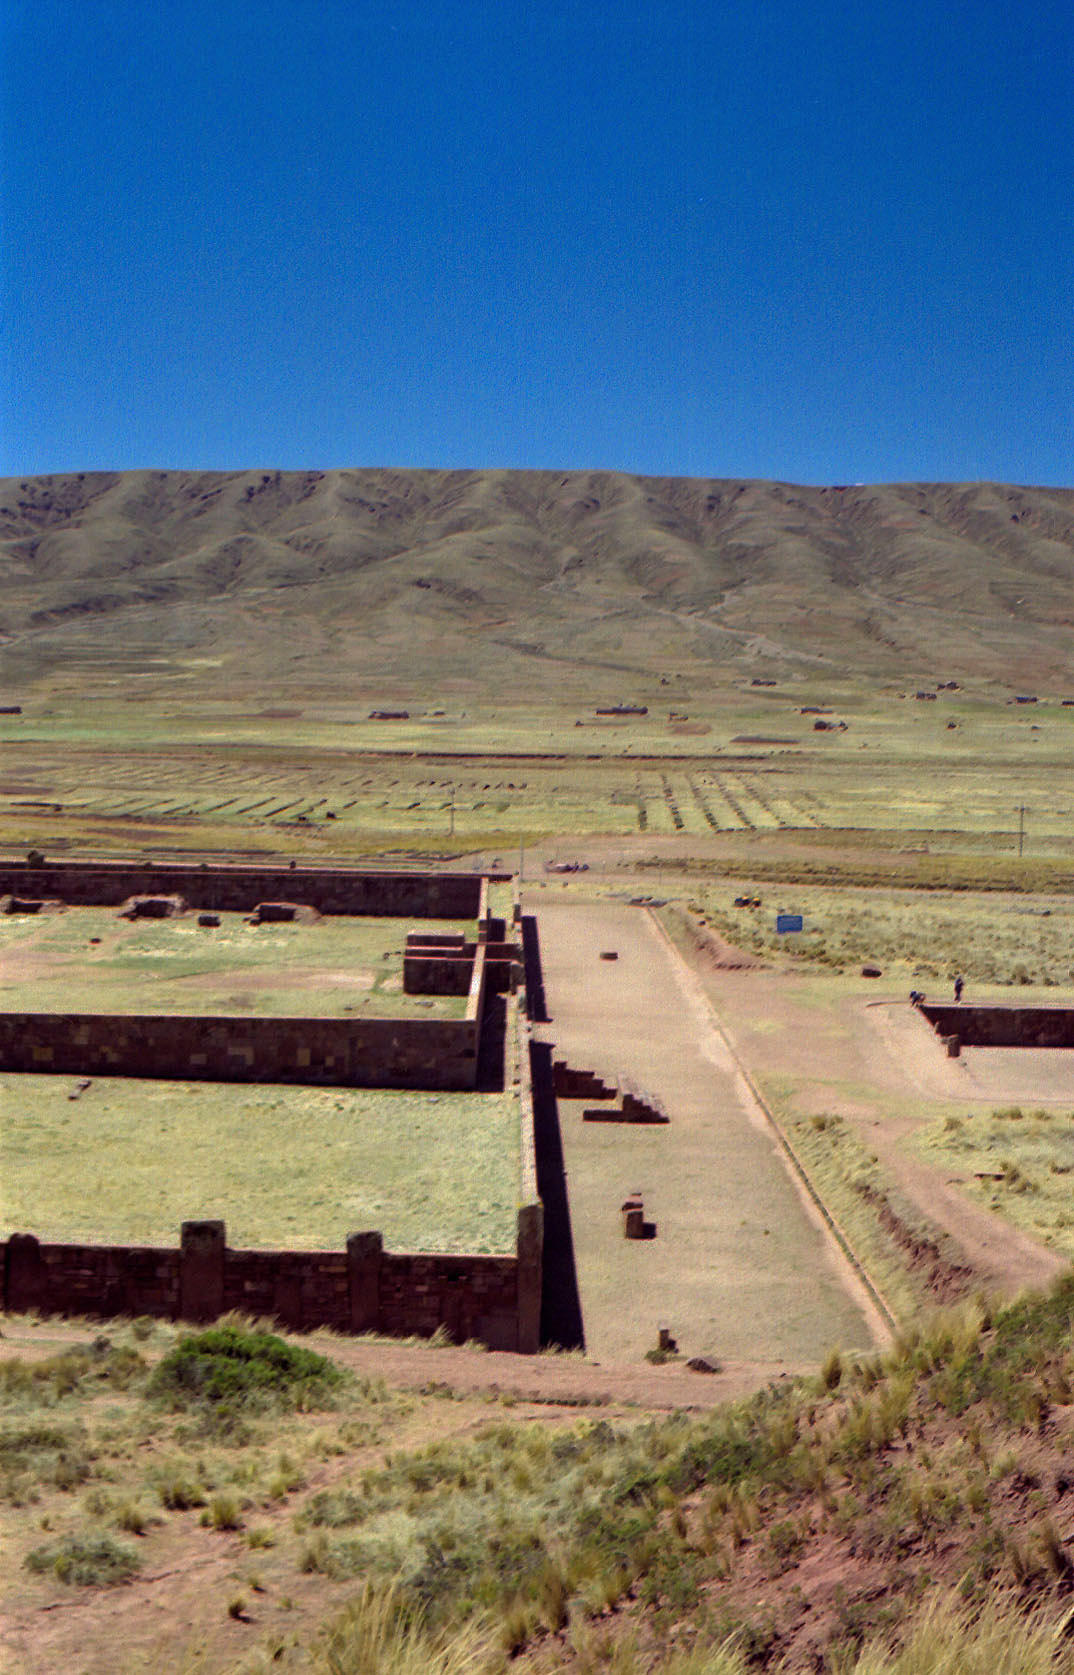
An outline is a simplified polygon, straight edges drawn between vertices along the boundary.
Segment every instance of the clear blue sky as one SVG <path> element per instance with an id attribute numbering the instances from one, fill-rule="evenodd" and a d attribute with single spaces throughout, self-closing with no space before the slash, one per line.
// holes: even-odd
<path id="1" fill-rule="evenodd" d="M 586 467 L 823 482 L 983 478 L 1074 485 L 1074 9 L 1069 0 L 650 0 L 533 0 L 0 0 L 0 475 L 101 468 L 384 465 Z"/>

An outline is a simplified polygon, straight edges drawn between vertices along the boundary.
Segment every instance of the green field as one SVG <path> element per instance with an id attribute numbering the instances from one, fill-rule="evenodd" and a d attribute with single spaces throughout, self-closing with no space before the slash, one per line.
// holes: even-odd
<path id="1" fill-rule="evenodd" d="M 763 702 L 736 684 L 709 683 L 690 703 L 699 720 L 684 728 L 663 711 L 626 722 L 578 727 L 575 706 L 551 691 L 540 724 L 510 704 L 395 729 L 356 717 L 342 722 L 324 705 L 286 719 L 191 698 L 177 719 L 148 693 L 137 706 L 113 700 L 93 705 L 91 724 L 81 703 L 61 693 L 31 705 L 20 718 L 0 718 L 6 766 L 0 780 L 0 843 L 12 849 L 165 855 L 448 855 L 477 850 L 517 859 L 519 845 L 600 836 L 658 849 L 668 839 L 723 853 L 824 856 L 835 846 L 878 848 L 912 866 L 914 857 L 958 852 L 988 860 L 1018 860 L 1020 825 L 1023 862 L 1073 860 L 1074 709 L 1052 701 L 1023 711 L 996 697 L 952 695 L 927 706 L 863 683 L 840 688 L 789 678 Z M 848 725 L 847 732 L 817 734 L 802 708 L 823 698 Z"/>
<path id="2" fill-rule="evenodd" d="M 408 930 L 457 931 L 474 938 L 475 923 L 328 916 L 313 923 L 248 924 L 241 913 L 221 913 L 219 926 L 200 928 L 196 911 L 164 920 L 125 921 L 114 909 L 78 907 L 32 915 L 0 915 L 0 1010 L 234 1014 L 380 1017 L 402 1015 L 462 1017 L 466 997 L 404 995 L 402 984 L 403 947 Z"/>
<path id="3" fill-rule="evenodd" d="M 76 1096 L 76 1078 L 2 1074 L 0 1080 L 0 1196 L 2 1235 L 28 1230 L 47 1240 L 176 1245 L 183 1219 L 222 1218 L 232 1247 L 342 1249 L 351 1231 L 380 1230 L 389 1249 L 500 1253 L 514 1249 L 520 1166 L 520 1119 L 517 1099 L 508 1094 L 447 1094 L 99 1079 Z"/>

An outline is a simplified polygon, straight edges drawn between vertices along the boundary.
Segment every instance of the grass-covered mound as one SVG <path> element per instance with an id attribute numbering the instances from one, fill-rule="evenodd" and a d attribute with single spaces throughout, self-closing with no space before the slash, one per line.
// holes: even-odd
<path id="1" fill-rule="evenodd" d="M 1072 1444 L 1074 1440 L 1074 1276 L 1046 1296 L 1030 1297 L 994 1317 L 980 1304 L 938 1317 L 907 1335 L 885 1356 L 848 1360 L 832 1354 L 815 1381 L 780 1385 L 702 1418 L 680 1415 L 623 1427 L 592 1420 L 564 1433 L 501 1421 L 348 1476 L 309 1497 L 300 1519 L 307 1533 L 300 1564 L 340 1582 L 393 1579 L 409 1611 L 420 1613 L 431 1634 L 493 1612 L 498 1646 L 523 1670 L 596 1669 L 633 1637 L 638 1655 L 622 1669 L 663 1672 L 669 1643 L 697 1645 L 691 1672 L 838 1670 L 843 1675 L 984 1668 L 1074 1670 L 1074 1650 L 1056 1633 L 1074 1588 Z M 980 1662 L 973 1623 L 999 1597 L 1007 1614 L 991 1623 L 981 1645 L 1037 1645 L 1036 1661 Z M 957 1594 L 962 1609 L 919 1628 L 937 1595 Z M 895 1662 L 892 1648 L 916 1639 L 918 1651 Z M 1037 1641 L 1023 1624 L 1043 1610 Z"/>

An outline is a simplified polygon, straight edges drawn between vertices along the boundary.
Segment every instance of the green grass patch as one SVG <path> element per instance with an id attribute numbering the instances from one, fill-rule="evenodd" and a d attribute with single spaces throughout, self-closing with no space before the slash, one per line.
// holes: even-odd
<path id="1" fill-rule="evenodd" d="M 1067 896 L 1038 896 L 1028 900 L 1017 894 L 1000 895 L 997 891 L 895 888 L 880 882 L 862 888 L 853 884 L 821 885 L 799 879 L 773 883 L 756 872 L 745 882 L 691 883 L 690 913 L 735 945 L 770 959 L 786 958 L 838 971 L 854 971 L 866 962 L 881 964 L 886 976 L 945 984 L 961 973 L 971 987 L 976 984 L 1059 987 L 1074 985 L 1074 921 Z M 802 914 L 802 933 L 778 934 L 775 922 L 780 911 Z M 761 908 L 734 908 L 734 897 L 741 894 L 761 897 Z"/>
<path id="2" fill-rule="evenodd" d="M 405 995 L 402 986 L 403 949 L 408 931 L 460 932 L 473 940 L 474 922 L 327 916 L 314 922 L 248 924 L 244 915 L 225 911 L 218 926 L 200 927 L 196 910 L 171 919 L 126 921 L 112 908 L 75 907 L 31 916 L 0 916 L 0 1007 L 10 1010 L 103 1012 L 376 1017 L 402 1015 L 462 1017 L 466 997 Z"/>
<path id="3" fill-rule="evenodd" d="M 495 1253 L 513 1250 L 519 1186 L 520 1112 L 512 1093 L 476 1094 L 166 1082 L 103 1077 L 73 1100 L 74 1078 L 1 1074 L 0 1084 L 0 1225 L 11 1231 L 33 1231 L 42 1239 L 174 1245 L 183 1219 L 222 1218 L 233 1247 L 341 1249 L 352 1230 L 380 1229 L 389 1249 Z"/>
<path id="4" fill-rule="evenodd" d="M 923 1276 L 910 1271 L 905 1252 L 882 1220 L 880 1204 L 891 1203 L 892 1193 L 876 1160 L 848 1121 L 836 1115 L 819 1114 L 799 1119 L 788 1114 L 792 1091 L 785 1081 L 770 1076 L 759 1079 L 768 1105 L 781 1125 L 820 1199 L 829 1210 L 857 1257 L 898 1319 L 911 1319 L 929 1297 Z M 911 1229 L 917 1218 L 909 1206 L 901 1202 L 897 1206 Z"/>
<path id="5" fill-rule="evenodd" d="M 931 1165 L 942 1168 L 947 1178 L 956 1180 L 966 1194 L 1074 1260 L 1074 1205 L 1070 1194 L 1074 1173 L 1074 1110 L 1063 1111 L 1026 1105 L 946 1117 L 923 1128 L 915 1137 L 916 1147 Z"/>

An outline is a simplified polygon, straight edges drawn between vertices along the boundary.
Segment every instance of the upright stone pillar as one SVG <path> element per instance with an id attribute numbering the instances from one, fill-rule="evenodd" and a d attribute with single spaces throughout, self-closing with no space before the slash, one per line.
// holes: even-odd
<path id="1" fill-rule="evenodd" d="M 222 1220 L 184 1221 L 181 1232 L 180 1273 L 180 1318 L 193 1322 L 202 1323 L 214 1320 L 224 1312 L 224 1271 L 226 1240 L 226 1225 Z"/>
<path id="2" fill-rule="evenodd" d="M 518 1211 L 516 1247 L 518 1266 L 518 1339 L 517 1348 L 519 1353 L 535 1353 L 539 1350 L 542 1290 L 543 1238 L 543 1206 L 539 1202 L 522 1206 Z"/>
<path id="3" fill-rule="evenodd" d="M 350 1329 L 354 1333 L 374 1332 L 380 1329 L 380 1274 L 383 1251 L 383 1240 L 380 1231 L 354 1232 L 347 1237 L 347 1252 L 350 1302 Z"/>
<path id="4" fill-rule="evenodd" d="M 41 1308 L 48 1312 L 51 1301 L 46 1295 L 46 1272 L 42 1260 L 39 1242 L 35 1235 L 14 1233 L 7 1239 L 3 1304 L 6 1311 L 16 1313 Z"/>

